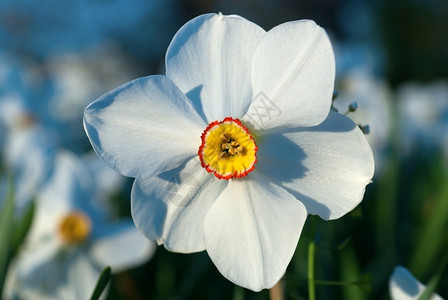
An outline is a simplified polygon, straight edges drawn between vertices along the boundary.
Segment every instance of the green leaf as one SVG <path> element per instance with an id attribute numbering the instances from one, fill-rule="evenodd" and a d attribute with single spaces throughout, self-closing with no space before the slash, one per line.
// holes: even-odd
<path id="1" fill-rule="evenodd" d="M 92 300 L 96 300 L 99 299 L 99 298 L 106 287 L 111 277 L 111 269 L 108 265 L 101 273 L 94 290 L 90 299 Z"/>
<path id="2" fill-rule="evenodd" d="M 26 208 L 26 209 L 23 215 L 19 221 L 15 222 L 14 223 L 13 233 L 12 240 L 12 253 L 16 253 L 19 247 L 22 243 L 26 236 L 31 226 L 33 220 L 35 209 L 35 201 L 32 201 Z"/>
<path id="3" fill-rule="evenodd" d="M 244 298 L 245 289 L 241 287 L 236 285 L 234 287 L 233 296 L 233 300 L 244 300 L 245 296 Z"/>
<path id="4" fill-rule="evenodd" d="M 0 296 L 2 295 L 4 283 L 11 256 L 11 234 L 13 226 L 14 204 L 14 200 L 13 181 L 10 176 L 8 183 L 6 198 L 3 206 L 0 212 L 0 237 L 2 238 L 2 242 L 0 244 Z"/>
<path id="5" fill-rule="evenodd" d="M 423 226 L 422 232 L 419 237 L 416 243 L 416 249 L 411 259 L 411 265 L 409 269 L 418 276 L 422 276 L 425 272 L 429 272 L 427 267 L 436 264 L 438 255 L 444 248 L 443 241 L 444 241 L 443 237 L 448 225 L 448 178 L 446 178 L 435 196 L 434 207 L 432 210 L 431 217 L 426 220 Z"/>
<path id="6" fill-rule="evenodd" d="M 371 292 L 372 288 L 372 277 L 370 273 L 366 273 L 362 275 L 361 276 L 355 283 L 355 285 L 356 285 L 364 291 L 367 292 Z"/>
<path id="7" fill-rule="evenodd" d="M 336 250 L 342 250 L 351 242 L 352 238 L 352 236 L 348 236 L 348 237 L 343 240 L 343 241 L 336 245 Z"/>
<path id="8" fill-rule="evenodd" d="M 346 284 L 341 286 L 342 299 L 352 299 L 361 300 L 368 299 L 368 295 L 364 292 L 369 292 L 370 284 L 369 278 L 366 278 L 365 274 L 363 275 L 361 271 L 361 267 L 353 244 L 349 244 L 343 251 L 338 252 L 340 263 L 339 261 L 341 267 L 339 269 L 340 277 Z"/>
<path id="9" fill-rule="evenodd" d="M 429 300 L 435 291 L 436 287 L 437 287 L 438 281 L 437 279 L 433 278 L 428 284 L 426 290 L 422 293 L 418 299 L 419 300 Z"/>
<path id="10" fill-rule="evenodd" d="M 435 291 L 439 283 L 442 276 L 448 265 L 448 250 L 447 250 L 444 257 L 440 263 L 437 270 L 434 275 L 430 280 L 428 284 L 427 285 L 426 289 L 418 299 L 419 300 L 426 300 L 430 299 L 430 298 Z"/>

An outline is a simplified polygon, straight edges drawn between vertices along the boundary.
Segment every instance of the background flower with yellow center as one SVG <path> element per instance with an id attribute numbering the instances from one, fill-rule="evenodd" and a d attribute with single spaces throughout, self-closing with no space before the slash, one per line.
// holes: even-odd
<path id="1" fill-rule="evenodd" d="M 20 252 L 9 270 L 6 288 L 6 299 L 89 299 L 92 293 L 98 278 L 103 268 L 111 266 L 113 273 L 118 272 L 147 261 L 156 248 L 140 234 L 130 220 L 118 220 L 112 223 L 108 218 L 107 211 L 103 205 L 94 205 L 95 190 L 100 187 L 92 185 L 95 181 L 82 160 L 67 152 L 57 153 L 53 168 L 44 186 L 37 196 L 35 212 L 32 225 Z"/>

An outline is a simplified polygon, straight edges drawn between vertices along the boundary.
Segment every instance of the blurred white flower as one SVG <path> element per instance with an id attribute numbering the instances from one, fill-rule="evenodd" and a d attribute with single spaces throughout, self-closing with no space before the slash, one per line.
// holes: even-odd
<path id="1" fill-rule="evenodd" d="M 396 266 L 394 271 L 390 278 L 389 283 L 389 290 L 392 300 L 417 300 L 426 289 L 426 287 L 421 283 L 405 268 L 401 266 Z M 444 299 L 437 294 L 433 294 L 430 298 L 430 300 L 442 300 Z"/>
<path id="2" fill-rule="evenodd" d="M 21 63 L 16 62 L 6 55 L 0 55 L 0 77 L 4 79 L 0 84 L 0 129 L 0 147 L 5 141 L 7 135 L 13 135 L 15 130 L 28 130 L 32 131 L 34 127 L 42 127 L 53 140 L 52 143 L 79 153 L 83 153 L 88 146 L 80 120 L 86 105 L 109 89 L 128 80 L 131 76 L 132 72 L 130 65 L 121 53 L 111 45 L 103 45 L 80 53 L 55 57 L 41 64 Z"/>
<path id="3" fill-rule="evenodd" d="M 17 118 L 23 110 L 21 89 L 17 84 L 21 82 L 19 73 L 10 56 L 0 51 L 0 155 L 3 149 L 8 132 Z"/>
<path id="4" fill-rule="evenodd" d="M 131 65 L 122 52 L 121 53 L 115 44 L 108 43 L 87 49 L 83 52 L 69 53 L 50 58 L 45 63 L 45 68 L 51 81 L 54 83 L 54 95 L 49 99 L 50 113 L 55 120 L 68 121 L 79 120 L 86 105 L 106 91 L 129 80 L 133 75 L 133 71 Z"/>
<path id="5" fill-rule="evenodd" d="M 105 51 L 99 49 L 83 56 L 86 61 L 77 56 L 70 63 L 64 64 L 62 58 L 58 68 L 50 67 L 56 61 L 48 62 L 49 79 L 57 90 L 53 98 L 47 97 L 53 93 L 41 92 L 39 86 L 45 86 L 41 71 L 37 70 L 30 64 L 25 67 L 4 53 L 0 53 L 0 156 L 0 169 L 13 175 L 16 200 L 16 213 L 20 214 L 21 210 L 42 187 L 55 163 L 55 156 L 61 146 L 71 146 L 84 149 L 86 140 L 79 120 L 88 101 L 101 93 L 100 89 L 97 85 L 91 84 L 97 88 L 83 88 L 85 98 L 73 91 L 76 89 L 67 82 L 72 81 L 86 87 L 87 83 L 76 79 L 86 77 L 93 81 L 99 81 L 107 87 L 122 81 L 126 75 L 124 64 L 113 51 Z M 96 193 L 103 193 L 107 190 L 110 195 L 117 192 L 123 186 L 124 178 L 109 169 L 94 154 L 83 157 L 83 161 L 89 160 L 88 166 L 95 174 L 94 179 L 101 188 L 95 189 Z M 115 68 L 123 70 L 121 77 L 110 77 L 106 74 Z M 4 192 L 7 180 L 6 172 L 0 180 L 0 192 Z M 98 195 L 92 199 L 102 199 L 109 198 L 104 195 Z M 111 63 L 112 58 L 118 58 L 115 62 Z M 0 202 L 4 200 L 2 196 Z"/>
<path id="6" fill-rule="evenodd" d="M 358 109 L 354 112 L 346 115 L 358 124 L 365 125 L 369 125 L 370 132 L 365 136 L 373 150 L 375 161 L 375 167 L 376 173 L 381 172 L 382 166 L 385 162 L 385 154 L 387 149 L 390 145 L 391 132 L 394 121 L 391 106 L 392 95 L 388 84 L 383 80 L 374 77 L 369 68 L 360 67 L 347 72 L 339 81 L 338 88 L 339 95 L 333 103 L 340 113 L 346 113 L 350 104 L 354 102 L 358 103 Z"/>
<path id="7" fill-rule="evenodd" d="M 0 182 L 0 192 L 3 193 L 7 182 L 6 173 L 12 174 L 15 187 L 16 211 L 19 215 L 21 211 L 34 195 L 44 181 L 50 171 L 54 157 L 57 148 L 54 142 L 53 136 L 46 131 L 36 120 L 35 116 L 27 110 L 26 98 L 27 96 L 24 86 L 25 77 L 23 70 L 16 65 L 13 59 L 5 54 L 0 54 L 0 146 L 0 162 L 3 173 Z M 1 196 L 0 203 L 4 200 Z"/>
<path id="8" fill-rule="evenodd" d="M 167 76 L 150 76 L 132 81 L 110 92 L 88 106 L 85 111 L 84 126 L 95 151 L 114 169 L 127 176 L 136 177 L 131 197 L 132 214 L 137 227 L 148 237 L 172 251 L 188 253 L 206 250 L 221 273 L 232 282 L 255 291 L 272 287 L 283 275 L 294 253 L 307 213 L 316 214 L 327 220 L 339 218 L 358 205 L 373 174 L 373 155 L 359 127 L 343 115 L 329 112 L 333 90 L 335 68 L 332 47 L 324 30 L 311 21 L 296 21 L 282 24 L 266 32 L 255 24 L 241 17 L 206 14 L 189 21 L 175 35 L 166 54 Z"/>
<path id="9" fill-rule="evenodd" d="M 36 194 L 39 189 L 41 188 L 49 174 L 53 165 L 57 149 L 49 135 L 40 127 L 33 127 L 35 128 L 24 130 L 16 129 L 9 133 L 3 151 L 2 164 L 5 172 L 1 180 L 5 182 L 7 173 L 12 174 L 15 188 L 15 199 L 16 213 L 20 213 L 22 210 Z"/>
<path id="10" fill-rule="evenodd" d="M 398 89 L 397 94 L 400 114 L 401 128 L 401 141 L 402 151 L 408 154 L 412 149 L 416 149 L 425 151 L 432 150 L 439 147 L 443 151 L 448 162 L 448 81 L 436 81 L 427 84 L 409 83 L 403 85 Z"/>
<path id="11" fill-rule="evenodd" d="M 46 184 L 38 194 L 34 219 L 29 233 L 18 255 L 13 262 L 8 274 L 7 295 L 27 299 L 89 299 L 101 270 L 106 266 L 111 266 L 113 272 L 119 272 L 123 270 L 146 262 L 152 255 L 155 249 L 154 245 L 145 239 L 138 231 L 131 220 L 123 220 L 112 222 L 108 217 L 101 205 L 92 200 L 95 187 L 91 175 L 82 162 L 70 153 L 66 152 L 60 152 L 57 157 L 53 171 Z"/>
<path id="12" fill-rule="evenodd" d="M 48 118 L 54 121 L 57 125 L 52 129 L 56 131 L 61 144 L 68 148 L 79 152 L 85 150 L 86 146 L 82 125 L 79 121 L 82 117 L 83 112 L 86 105 L 106 91 L 114 87 L 127 81 L 133 77 L 133 69 L 123 53 L 119 51 L 115 45 L 109 43 L 87 49 L 82 52 L 60 55 L 47 60 L 44 67 L 48 79 L 52 86 L 53 92 L 48 98 L 47 102 L 48 110 Z"/>
<path id="13" fill-rule="evenodd" d="M 97 187 L 93 192 L 92 198 L 99 203 L 106 202 L 106 206 L 111 206 L 110 199 L 118 194 L 124 190 L 125 184 L 128 179 L 115 171 L 105 164 L 105 162 L 98 157 L 93 151 L 88 153 L 81 156 L 81 159 L 87 169 L 91 175 L 93 181 L 92 184 Z M 111 213 L 111 217 L 117 215 L 117 212 L 113 211 Z"/>
<path id="14" fill-rule="evenodd" d="M 33 131 L 44 132 L 52 139 L 52 144 L 56 142 L 55 130 L 50 130 L 55 127 L 55 122 L 48 117 L 48 98 L 51 88 L 45 84 L 42 76 L 36 76 L 36 72 L 33 65 L 19 63 L 7 55 L 0 55 L 0 64 L 4 69 L 2 73 L 3 80 L 0 84 L 0 124 L 3 128 L 2 135 L 2 148 L 9 146 L 4 144 L 7 138 L 14 139 L 14 135 L 18 134 L 32 134 Z"/>

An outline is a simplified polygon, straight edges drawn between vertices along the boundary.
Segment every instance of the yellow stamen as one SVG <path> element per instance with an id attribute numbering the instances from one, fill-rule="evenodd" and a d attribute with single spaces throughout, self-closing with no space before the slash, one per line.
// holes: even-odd
<path id="1" fill-rule="evenodd" d="M 257 162 L 256 155 L 258 148 L 250 132 L 238 119 L 234 119 L 229 117 L 220 122 L 216 121 L 209 124 L 201 136 L 202 143 L 199 149 L 198 154 L 202 165 L 208 172 L 213 173 L 218 179 L 229 179 L 235 177 L 239 178 L 245 176 L 255 168 L 255 163 Z"/>
<path id="2" fill-rule="evenodd" d="M 59 234 L 61 238 L 64 243 L 69 245 L 78 244 L 82 242 L 87 238 L 91 231 L 91 221 L 89 217 L 85 214 L 81 212 L 73 211 L 63 217 L 59 224 Z"/>

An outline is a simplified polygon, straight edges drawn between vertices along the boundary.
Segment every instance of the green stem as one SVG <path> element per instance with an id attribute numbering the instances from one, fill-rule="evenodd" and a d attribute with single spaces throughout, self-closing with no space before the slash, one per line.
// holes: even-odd
<path id="1" fill-rule="evenodd" d="M 314 241 L 313 241 L 309 243 L 308 250 L 308 286 L 309 300 L 315 300 L 315 290 L 314 269 L 314 263 L 315 245 Z"/>
<path id="2" fill-rule="evenodd" d="M 314 283 L 316 285 L 330 285 L 345 286 L 349 285 L 356 284 L 356 282 L 352 282 L 338 281 L 333 281 L 319 280 L 315 280 Z"/>
<path id="3" fill-rule="evenodd" d="M 90 300 L 98 300 L 109 282 L 111 277 L 111 269 L 108 265 L 106 268 L 104 268 L 100 275 L 98 279 L 94 290 L 91 296 Z"/>
<path id="4" fill-rule="evenodd" d="M 330 281 L 320 280 L 316 280 L 314 281 L 315 285 L 339 285 L 341 286 L 350 284 L 350 283 L 338 281 Z"/>

